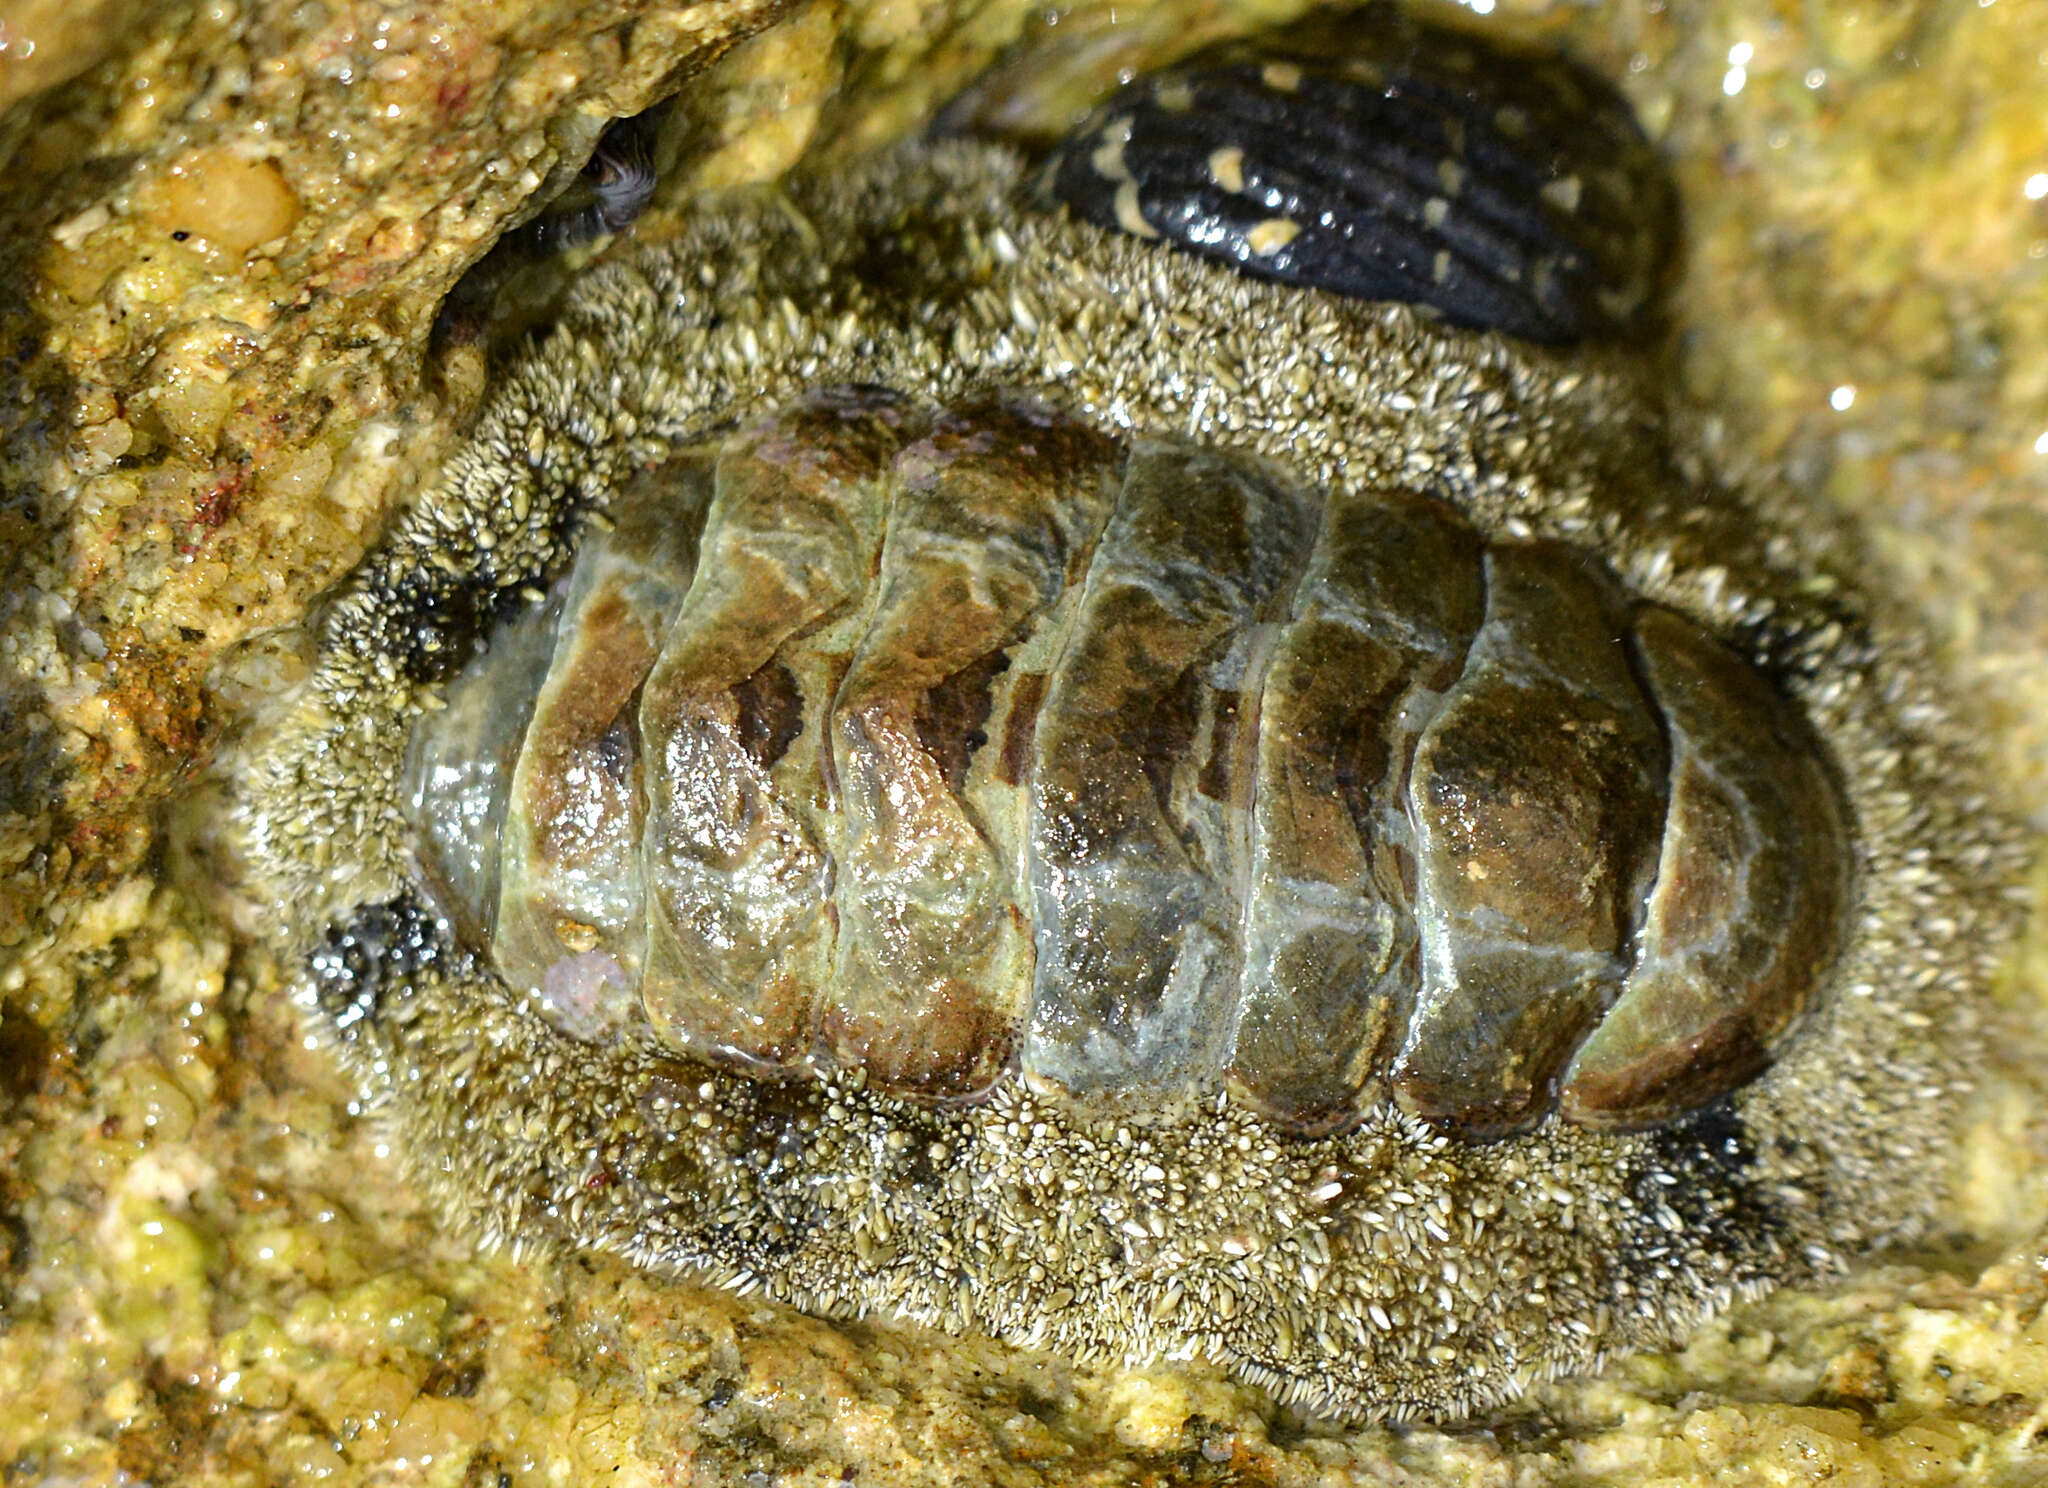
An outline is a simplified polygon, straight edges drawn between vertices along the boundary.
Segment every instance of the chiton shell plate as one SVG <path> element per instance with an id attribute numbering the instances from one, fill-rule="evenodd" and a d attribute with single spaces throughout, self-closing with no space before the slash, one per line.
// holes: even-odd
<path id="1" fill-rule="evenodd" d="M 1295 1132 L 1338 1130 L 1382 1098 L 1474 1137 L 1522 1128 L 1551 1110 L 1596 1127 L 1648 1127 L 1699 1108 L 1756 1074 L 1832 957 L 1848 892 L 1849 836 L 1831 765 L 1803 718 L 1742 660 L 1676 610 L 1630 604 L 1595 559 L 1558 542 L 1482 541 L 1450 504 L 1412 492 L 1308 488 L 1266 462 L 1176 440 L 1123 440 L 1042 406 L 997 396 L 941 409 L 878 388 L 812 394 L 628 486 L 528 629 L 493 643 L 417 730 L 408 793 L 436 903 L 505 980 L 579 1038 L 609 1041 L 640 1022 L 672 1050 L 763 1075 L 861 1069 L 872 1088 L 915 1099 L 978 1099 L 1015 1069 L 1079 1098 L 1144 1089 L 1163 1101 L 1224 1087 Z"/>
<path id="2" fill-rule="evenodd" d="M 1922 1230 L 1976 1039 L 1972 1005 L 2003 929 L 2007 839 L 1957 783 L 1953 734 L 1899 631 L 1841 568 L 1836 531 L 1706 482 L 1682 459 L 1635 362 L 1618 350 L 1549 351 L 1272 283 L 1020 206 L 1023 167 L 1002 149 L 947 144 L 705 213 L 676 241 L 595 273 L 325 615 L 314 675 L 231 762 L 240 889 L 304 973 L 305 1007 L 448 1207 L 489 1238 L 591 1247 L 828 1313 L 875 1311 L 1104 1359 L 1205 1356 L 1313 1411 L 1454 1418 L 1620 1349 L 1665 1342 L 1726 1301 Z"/>

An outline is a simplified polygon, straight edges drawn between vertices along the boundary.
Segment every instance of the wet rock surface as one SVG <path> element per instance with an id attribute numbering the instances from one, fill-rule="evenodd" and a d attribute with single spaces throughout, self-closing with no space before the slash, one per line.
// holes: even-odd
<path id="1" fill-rule="evenodd" d="M 838 1326 L 584 1260 L 479 1254 L 399 1181 L 377 1129 L 271 992 L 276 972 L 192 908 L 158 826 L 242 705 L 287 683 L 305 663 L 292 624 L 373 540 L 393 503 L 458 433 L 483 382 L 484 340 L 432 332 L 447 289 L 514 222 L 576 173 L 602 128 L 704 66 L 674 110 L 678 166 L 636 236 L 672 230 L 696 189 L 774 174 L 803 153 L 847 156 L 898 133 L 982 71 L 1026 16 L 888 4 L 771 14 L 767 7 L 100 7 L 101 25 L 43 32 L 41 72 L 24 71 L 14 16 L 0 45 L 6 216 L 0 223 L 0 531 L 9 563 L 0 651 L 0 1464 L 21 1480 L 536 1482 L 546 1479 L 946 1482 L 1642 1481 L 1716 1473 L 1737 1481 L 2018 1481 L 2048 1458 L 2048 1256 L 2024 1235 L 2042 1213 L 2042 1093 L 2019 1052 L 1984 1087 L 1977 1140 L 1957 1172 L 1960 1230 L 1997 1238 L 1735 1312 L 1684 1350 L 1547 1390 L 1488 1431 L 1341 1434 L 1276 1415 L 1263 1397 L 1197 1367 L 1107 1373 L 911 1329 Z M 1471 22 L 1563 39 L 1624 84 L 1678 168 L 1691 241 L 1673 376 L 1712 415 L 1702 433 L 1728 464 L 1787 465 L 1800 488 L 1851 511 L 1974 695 L 2008 804 L 2039 826 L 2048 808 L 2048 268 L 2048 18 L 2011 0 L 1895 6 L 1670 2 L 1584 14 L 1523 2 Z M 1076 10 L 1025 27 L 1047 61 L 1004 61 L 979 114 L 1021 136 L 1053 134 L 1128 67 L 1274 16 L 1198 5 Z M 2037 930 L 2005 987 L 2015 1023 L 2040 1023 L 2048 948 Z"/>

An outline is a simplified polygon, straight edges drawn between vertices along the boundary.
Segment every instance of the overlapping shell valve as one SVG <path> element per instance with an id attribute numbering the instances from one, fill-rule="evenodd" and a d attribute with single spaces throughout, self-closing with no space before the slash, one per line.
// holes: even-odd
<path id="1" fill-rule="evenodd" d="M 1518 1130 L 1557 1105 L 1572 1122 L 1626 1129 L 1688 1113 L 1756 1074 L 1812 990 L 1840 935 L 1850 864 L 1843 807 L 1824 751 L 1803 719 L 1755 670 L 1681 614 L 1631 600 L 1593 557 L 1556 543 L 1484 540 L 1450 505 L 1414 491 L 1317 489 L 1258 459 L 1176 442 L 1117 439 L 1033 402 L 999 398 L 941 408 L 871 388 L 825 390 L 638 481 L 580 553 L 555 606 L 491 649 L 419 733 L 411 794 L 442 901 L 504 976 L 584 1038 L 645 1018 L 668 1047 L 748 1069 L 860 1067 L 878 1088 L 921 1098 L 977 1096 L 1015 1065 L 1077 1093 L 1199 1091 L 1223 1082 L 1292 1130 L 1340 1128 L 1381 1095 L 1474 1135 Z"/>

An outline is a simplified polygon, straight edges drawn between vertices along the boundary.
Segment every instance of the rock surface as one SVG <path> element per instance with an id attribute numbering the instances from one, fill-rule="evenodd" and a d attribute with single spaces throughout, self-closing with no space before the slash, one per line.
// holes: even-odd
<path id="1" fill-rule="evenodd" d="M 908 1329 L 835 1325 L 587 1261 L 478 1255 L 405 1188 L 334 1070 L 305 1050 L 273 977 L 191 904 L 160 830 L 167 803 L 204 811 L 190 784 L 244 700 L 284 684 L 304 662 L 292 624 L 354 559 L 475 406 L 488 344 L 435 314 L 461 273 L 578 170 L 601 129 L 693 76 L 669 126 L 681 164 L 636 235 L 659 235 L 703 188 L 771 176 L 802 155 L 846 156 L 902 132 L 1028 33 L 973 106 L 984 122 L 1023 136 L 1052 134 L 1123 69 L 1277 18 L 1290 4 L 1165 3 L 1075 6 L 1052 25 L 1009 3 L 957 15 L 938 3 L 634 5 L 107 4 L 17 7 L 1 32 L 0 538 L 10 569 L 0 608 L 0 1470 L 23 1481 L 462 1482 L 1133 1482 L 2007 1482 L 2048 1470 L 2048 1146 L 2041 1079 L 2019 1054 L 1985 1083 L 1977 1141 L 1958 1170 L 1958 1231 L 1992 1238 L 1737 1311 L 1677 1353 L 1549 1389 L 1487 1431 L 1338 1434 L 1276 1416 L 1262 1397 L 1197 1368 L 1108 1373 Z M 2048 824 L 2048 84 L 2048 13 L 2017 1 L 1631 0 L 1599 10 L 1505 0 L 1479 23 L 1562 39 L 1624 82 L 1678 167 L 1692 241 L 1673 367 L 1720 459 L 1769 466 L 1854 513 L 1980 706 L 2002 793 L 2038 829 Z M 2016 1029 L 2048 1022 L 2048 938 L 2037 927 L 2006 987 Z"/>

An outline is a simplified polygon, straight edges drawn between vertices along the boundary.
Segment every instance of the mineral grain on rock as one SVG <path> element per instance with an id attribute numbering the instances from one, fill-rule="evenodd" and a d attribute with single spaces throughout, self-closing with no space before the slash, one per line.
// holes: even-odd
<path id="1" fill-rule="evenodd" d="M 1702 479 L 1675 446 L 1630 340 L 1643 335 L 1668 223 L 1654 159 L 1609 91 L 1573 69 L 1383 17 L 1200 57 L 1113 100 L 1035 177 L 999 148 L 928 145 L 705 214 L 681 239 L 592 276 L 551 337 L 510 371 L 463 449 L 328 609 L 314 676 L 232 761 L 240 892 L 304 972 L 305 1007 L 454 1213 L 491 1238 L 595 1247 L 833 1314 L 872 1310 L 1104 1358 L 1211 1357 L 1290 1402 L 1341 1416 L 1454 1418 L 1617 1350 L 1667 1342 L 1717 1306 L 1922 1231 L 1977 1037 L 1974 1003 L 1998 939 L 2006 838 L 1969 793 L 1914 648 L 1830 555 L 1826 527 Z"/>

